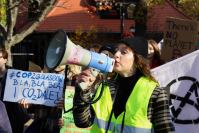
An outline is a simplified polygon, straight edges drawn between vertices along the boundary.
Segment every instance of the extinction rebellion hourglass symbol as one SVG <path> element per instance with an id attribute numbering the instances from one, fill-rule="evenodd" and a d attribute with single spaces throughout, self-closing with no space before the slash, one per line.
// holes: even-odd
<path id="1" fill-rule="evenodd" d="M 180 77 L 171 81 L 167 86 L 167 87 L 171 87 L 171 86 L 176 84 L 177 83 L 182 82 L 180 83 L 189 81 L 191 84 L 190 83 L 190 88 L 187 88 L 188 90 L 185 94 L 184 96 L 180 96 L 177 94 L 170 94 L 170 102 L 171 112 L 173 116 L 172 115 L 172 119 L 175 123 L 182 124 L 199 124 L 199 117 L 198 115 L 198 118 L 184 119 L 183 119 L 179 117 L 182 112 L 183 112 L 183 108 L 188 104 L 193 108 L 195 108 L 198 112 L 197 114 L 199 115 L 199 93 L 198 95 L 199 89 L 199 82 L 193 77 L 185 76 L 181 76 L 183 77 Z M 174 102 L 178 101 L 179 103 L 178 107 L 174 107 L 172 101 Z M 195 100 L 190 99 L 191 96 L 195 98 Z"/>

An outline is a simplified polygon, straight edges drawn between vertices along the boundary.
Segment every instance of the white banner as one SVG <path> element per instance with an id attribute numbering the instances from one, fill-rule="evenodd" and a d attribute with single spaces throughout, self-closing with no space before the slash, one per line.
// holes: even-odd
<path id="1" fill-rule="evenodd" d="M 4 95 L 4 101 L 18 102 L 18 101 L 22 99 L 26 99 L 28 103 L 39 104 L 45 105 L 48 106 L 56 106 L 56 104 L 61 97 L 62 97 L 62 93 L 64 81 L 64 76 L 61 74 L 45 73 L 41 73 L 26 71 L 16 70 L 12 69 L 8 69 L 6 81 L 6 83 Z"/>
<path id="2" fill-rule="evenodd" d="M 170 110 L 175 127 L 176 131 L 176 133 L 198 133 L 199 131 L 199 50 L 192 52 L 192 53 L 172 61 L 166 64 L 159 67 L 153 69 L 152 72 L 155 77 L 159 82 L 161 87 L 162 86 L 169 86 L 170 88 Z"/>

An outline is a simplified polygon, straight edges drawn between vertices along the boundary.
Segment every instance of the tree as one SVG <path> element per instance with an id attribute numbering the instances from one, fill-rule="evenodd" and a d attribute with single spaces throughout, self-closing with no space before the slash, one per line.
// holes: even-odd
<path id="1" fill-rule="evenodd" d="M 134 33 L 139 36 L 144 36 L 144 35 L 146 32 L 147 14 L 147 10 L 157 5 L 163 4 L 165 1 L 169 1 L 173 2 L 174 5 L 185 14 L 193 19 L 198 20 L 199 20 L 199 10 L 198 6 L 199 4 L 199 0 L 134 0 L 136 3 L 135 12 L 134 10 L 135 26 L 135 31 L 138 33 Z"/>
<path id="2" fill-rule="evenodd" d="M 4 6 L 6 2 L 6 0 L 1 0 L 0 3 L 0 19 L 1 23 L 0 24 L 4 26 L 6 25 L 6 6 Z"/>
<path id="3" fill-rule="evenodd" d="M 1 33 L 0 31 L 0 36 L 2 36 L 6 34 L 4 28 L 2 28 L 6 26 L 6 17 L 7 19 L 6 14 L 6 6 L 4 6 L 6 2 L 6 0 L 1 0 L 0 3 L 0 29 Z M 0 38 L 0 42 L 1 44 L 3 40 L 1 39 L 3 38 Z"/>
<path id="4" fill-rule="evenodd" d="M 147 31 L 147 25 L 148 9 L 156 5 L 161 4 L 166 0 L 133 0 L 134 4 L 135 2 L 135 7 L 133 12 L 133 16 L 135 23 L 135 36 L 145 36 Z"/>
<path id="5" fill-rule="evenodd" d="M 88 49 L 92 47 L 93 44 L 99 44 L 98 40 L 102 41 L 99 39 L 98 38 L 97 31 L 95 27 L 93 26 L 92 26 L 87 30 L 89 31 L 85 32 L 82 29 L 82 27 L 77 28 L 74 33 L 70 34 L 70 38 L 73 43 L 74 41 L 74 43 L 79 45 L 84 48 Z"/>
<path id="6" fill-rule="evenodd" d="M 7 50 L 10 56 L 11 50 L 11 47 L 20 42 L 27 36 L 33 32 L 39 24 L 40 22 L 44 20 L 45 17 L 49 12 L 54 7 L 57 0 L 1 0 L 0 3 L 0 35 L 3 41 L 1 42 L 2 44 Z M 16 31 L 15 29 L 17 18 L 20 14 L 22 11 L 22 10 L 19 9 L 21 8 L 23 7 L 23 12 L 25 8 L 26 9 L 28 9 L 25 11 L 35 12 L 35 16 L 34 19 L 30 19 L 27 23 L 27 24 L 22 27 L 20 31 Z M 11 57 L 9 59 L 9 61 L 11 61 Z M 11 65 L 11 62 L 8 64 Z M 37 10 L 35 9 L 36 7 L 37 9 Z"/>
<path id="7" fill-rule="evenodd" d="M 187 15 L 192 17 L 193 18 L 198 19 L 199 15 L 199 10 L 198 6 L 199 4 L 199 0 L 87 0 L 91 6 L 90 10 L 97 13 L 101 18 L 106 18 L 104 19 L 111 18 L 119 18 L 123 17 L 122 20 L 127 17 L 129 19 L 128 17 L 131 16 L 130 19 L 132 19 L 133 18 L 135 22 L 135 35 L 138 36 L 145 36 L 147 28 L 147 14 L 149 9 L 161 4 L 164 4 L 165 1 L 169 1 L 173 2 L 175 6 Z M 129 5 L 130 5 L 133 4 L 135 5 L 131 8 L 129 8 L 133 14 L 132 16 L 127 13 L 124 18 L 123 13 L 126 9 L 128 10 Z M 123 25 L 121 20 L 121 35 L 123 32 Z M 119 11 L 121 8 L 122 7 L 123 11 L 122 13 Z M 125 5 L 123 6 L 120 5 Z"/>
<path id="8" fill-rule="evenodd" d="M 182 11 L 187 15 L 193 18 L 194 19 L 199 20 L 199 9 L 198 4 L 199 6 L 199 0 L 172 0 L 176 5 L 176 6 L 180 8 L 181 12 Z"/>
<path id="9" fill-rule="evenodd" d="M 146 2 L 148 6 L 149 7 L 153 7 L 155 5 L 163 3 L 166 1 L 170 1 L 173 2 L 174 5 L 185 14 L 193 19 L 198 20 L 199 20 L 199 10 L 198 6 L 199 4 L 199 0 L 146 0 Z"/>
<path id="10" fill-rule="evenodd" d="M 136 5 L 134 10 L 134 14 L 133 17 L 134 15 L 135 27 L 135 36 L 145 36 L 147 29 L 147 4 L 145 0 L 134 0 L 136 1 Z"/>
<path id="11" fill-rule="evenodd" d="M 147 25 L 147 11 L 149 7 L 159 4 L 165 0 L 90 0 L 91 10 L 93 10 L 93 12 L 96 12 L 100 17 L 105 19 L 112 18 L 120 18 L 121 22 L 121 37 L 123 37 L 123 25 L 124 27 L 123 20 L 126 19 L 134 19 L 135 23 L 135 35 L 138 36 L 145 36 L 147 28 L 146 23 Z M 94 8 L 95 7 L 97 8 Z"/>
<path id="12" fill-rule="evenodd" d="M 33 32 L 39 24 L 45 17 L 53 7 L 54 7 L 57 0 L 0 0 L 0 44 L 4 45 L 10 54 L 10 51 L 11 47 L 20 42 L 27 36 Z M 138 35 L 141 35 L 146 32 L 146 27 L 147 9 L 151 7 L 152 6 L 159 4 L 167 0 L 130 0 L 135 3 L 136 3 L 136 6 L 134 16 L 135 14 L 136 28 L 135 26 Z M 199 0 L 169 0 L 175 3 L 177 7 L 178 7 L 186 14 L 198 20 L 199 18 L 199 10 L 198 6 L 199 4 Z M 20 31 L 15 30 L 16 23 L 18 17 L 22 11 L 22 10 L 19 9 L 23 8 L 21 7 L 26 8 L 26 11 L 32 11 L 30 12 L 34 17 L 34 19 L 29 19 L 28 23 L 22 27 Z"/>

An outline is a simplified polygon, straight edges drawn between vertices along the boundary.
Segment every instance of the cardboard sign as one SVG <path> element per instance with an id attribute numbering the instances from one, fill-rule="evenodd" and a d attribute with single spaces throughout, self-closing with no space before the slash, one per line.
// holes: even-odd
<path id="1" fill-rule="evenodd" d="M 61 74 L 45 73 L 41 73 L 26 71 L 16 70 L 12 69 L 8 69 L 6 81 L 4 96 L 4 101 L 17 102 L 22 99 L 26 99 L 28 103 L 39 104 L 45 105 L 48 106 L 56 106 L 57 103 L 60 98 L 62 98 L 62 93 L 64 81 L 64 76 Z"/>
<path id="2" fill-rule="evenodd" d="M 198 30 L 198 22 L 196 21 L 179 19 L 175 18 L 167 18 L 166 21 L 164 36 L 164 44 L 162 48 L 162 59 L 166 61 L 170 61 L 177 58 L 196 50 L 196 46 Z"/>

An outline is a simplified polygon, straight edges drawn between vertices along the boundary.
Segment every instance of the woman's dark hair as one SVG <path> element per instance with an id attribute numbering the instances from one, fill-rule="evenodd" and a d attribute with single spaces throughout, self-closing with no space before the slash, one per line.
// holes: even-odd
<path id="1" fill-rule="evenodd" d="M 153 68 L 161 65 L 165 63 L 164 62 L 161 58 L 161 52 L 159 47 L 158 46 L 157 42 L 154 40 L 150 39 L 149 41 L 148 39 L 148 44 L 149 44 L 153 47 L 154 51 L 154 56 L 152 57 L 150 67 Z"/>
<path id="2" fill-rule="evenodd" d="M 138 54 L 137 54 L 134 52 L 133 51 L 134 55 L 134 60 L 136 67 L 136 69 L 140 70 L 143 75 L 147 77 L 156 82 L 158 82 L 156 80 L 152 75 L 150 71 L 150 68 L 146 60 L 148 59 L 146 59 L 142 56 Z"/>
<path id="3" fill-rule="evenodd" d="M 151 44 L 152 48 L 153 46 L 154 52 L 154 57 L 152 58 L 160 59 L 161 52 L 156 41 L 151 39 L 149 41 L 148 39 L 148 44 Z"/>
<path id="4" fill-rule="evenodd" d="M 0 48 L 0 52 L 2 53 L 2 57 L 5 59 L 8 59 L 8 55 L 7 51 L 3 48 Z"/>

